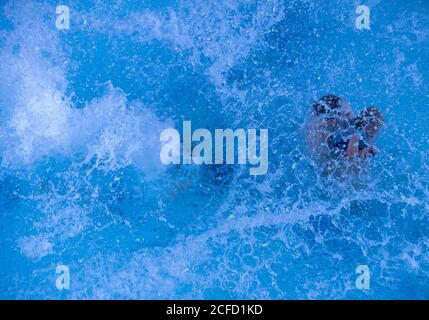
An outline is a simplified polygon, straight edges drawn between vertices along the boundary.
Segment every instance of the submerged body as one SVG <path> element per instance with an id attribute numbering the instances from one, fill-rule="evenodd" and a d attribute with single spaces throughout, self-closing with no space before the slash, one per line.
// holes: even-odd
<path id="1" fill-rule="evenodd" d="M 370 107 L 361 112 L 359 116 L 355 117 L 349 105 L 334 95 L 328 95 L 323 97 L 312 106 L 312 113 L 305 128 L 307 144 L 310 153 L 317 165 L 324 174 L 329 174 L 340 175 L 344 174 L 357 173 L 363 162 L 369 157 L 373 157 L 376 153 L 376 149 L 373 141 L 382 126 L 384 119 L 380 112 L 375 107 Z"/>

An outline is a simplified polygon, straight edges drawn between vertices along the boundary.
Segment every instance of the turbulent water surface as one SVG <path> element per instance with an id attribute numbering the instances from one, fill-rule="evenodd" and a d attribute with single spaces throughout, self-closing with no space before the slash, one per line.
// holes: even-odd
<path id="1" fill-rule="evenodd" d="M 56 1 L 0 1 L 0 298 L 56 298 L 73 299 L 96 298 L 301 298 L 370 298 L 429 299 L 429 147 L 428 137 L 429 109 L 429 3 L 425 0 L 366 1 L 371 10 L 371 30 L 358 30 L 355 25 L 357 1 L 329 0 L 281 0 L 89 1 L 68 0 L 61 3 L 70 7 L 70 30 L 56 29 Z M 375 104 L 385 115 L 387 124 L 377 141 L 379 151 L 362 177 L 342 180 L 321 177 L 307 153 L 302 130 L 311 102 L 329 92 L 347 99 L 356 111 Z M 266 175 L 252 176 L 243 165 L 190 165 L 166 166 L 160 163 L 160 131 L 170 127 L 181 128 L 182 120 L 191 120 L 194 128 L 269 128 L 269 168 Z M 358 265 L 367 265 L 371 273 L 370 290 L 357 290 L 355 283 Z M 55 284 L 58 264 L 70 267 L 70 290 L 58 290 Z"/>

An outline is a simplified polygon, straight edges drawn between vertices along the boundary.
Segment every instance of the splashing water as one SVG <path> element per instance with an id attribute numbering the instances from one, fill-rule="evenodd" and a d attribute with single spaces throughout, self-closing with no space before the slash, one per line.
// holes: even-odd
<path id="1" fill-rule="evenodd" d="M 429 7 L 426 1 L 367 1 L 371 11 L 371 30 L 355 29 L 356 1 L 249 1 L 70 1 L 70 30 L 56 30 L 55 1 L 11 1 L 1 4 L 0 11 L 0 276 L 0 298 L 289 298 L 405 298 L 429 299 L 429 232 L 428 91 Z M 363 177 L 341 181 L 320 177 L 305 149 L 303 126 L 311 102 L 330 91 L 348 100 L 356 110 L 376 104 L 388 121 L 377 142 L 379 151 Z M 252 178 L 241 166 L 163 166 L 159 161 L 159 135 L 163 129 L 175 126 L 188 119 L 198 128 L 269 128 L 270 135 L 268 174 Z M 55 267 L 61 263 L 70 267 L 70 290 L 57 290 Z M 357 290 L 355 268 L 367 264 L 371 272 L 371 289 Z"/>

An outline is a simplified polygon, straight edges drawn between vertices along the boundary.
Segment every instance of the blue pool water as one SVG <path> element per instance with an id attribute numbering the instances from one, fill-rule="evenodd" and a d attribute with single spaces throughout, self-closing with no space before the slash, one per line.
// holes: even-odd
<path id="1" fill-rule="evenodd" d="M 62 0 L 70 9 L 70 30 L 58 30 L 55 26 L 57 1 L 0 1 L 0 298 L 120 299 L 141 298 L 386 299 L 429 299 L 429 129 L 429 2 L 424 0 L 395 1 L 291 0 L 284 1 L 218 0 L 157 1 L 151 0 L 93 1 Z M 388 123 L 377 141 L 379 152 L 361 177 L 342 180 L 320 177 L 306 151 L 302 130 L 311 102 L 327 93 L 335 93 L 349 101 L 356 111 L 375 104 L 384 114 Z M 269 128 L 269 169 L 267 175 L 249 176 L 246 166 L 163 166 L 159 160 L 159 133 L 166 127 L 180 127 L 183 120 L 191 120 L 194 128 Z M 361 3 L 371 8 L 370 30 L 357 30 L 355 8 Z M 356 289 L 356 266 L 367 265 L 371 274 L 369 290 Z M 65 264 L 70 270 L 70 290 L 56 288 L 56 266 Z"/>

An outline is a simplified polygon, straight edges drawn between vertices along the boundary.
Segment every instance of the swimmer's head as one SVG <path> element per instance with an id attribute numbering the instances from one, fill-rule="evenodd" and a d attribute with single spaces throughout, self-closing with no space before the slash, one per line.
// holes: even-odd
<path id="1" fill-rule="evenodd" d="M 312 109 L 314 114 L 319 116 L 327 114 L 330 115 L 334 115 L 345 116 L 351 119 L 352 117 L 352 109 L 348 103 L 337 96 L 330 94 L 320 98 L 317 102 L 313 104 Z"/>
<path id="2" fill-rule="evenodd" d="M 317 115 L 321 115 L 324 114 L 329 113 L 334 110 L 339 109 L 341 106 L 341 99 L 334 95 L 330 94 L 324 96 L 314 103 L 312 107 L 313 112 Z"/>
<path id="3" fill-rule="evenodd" d="M 377 108 L 373 107 L 368 107 L 360 113 L 360 114 L 356 119 L 355 125 L 357 129 L 363 130 L 369 138 L 371 138 L 377 135 L 383 126 L 385 120 L 381 112 Z"/>

